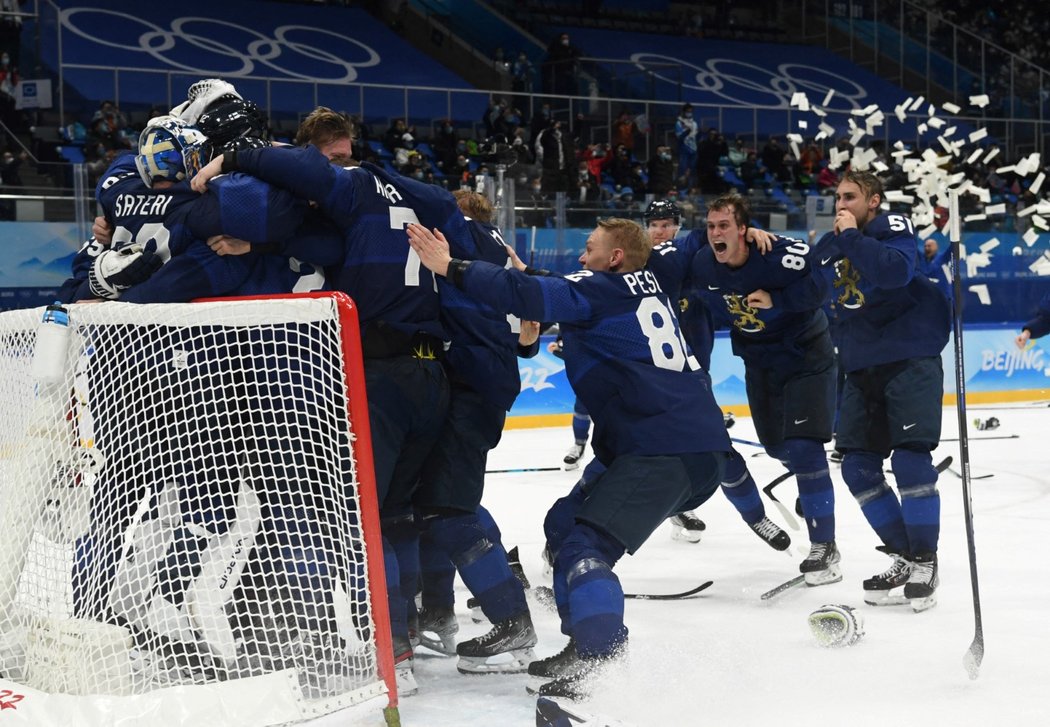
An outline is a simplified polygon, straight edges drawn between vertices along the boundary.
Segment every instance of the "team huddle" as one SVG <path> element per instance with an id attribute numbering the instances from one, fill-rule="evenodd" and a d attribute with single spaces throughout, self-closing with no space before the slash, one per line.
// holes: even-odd
<path id="1" fill-rule="evenodd" d="M 354 298 L 359 314 L 394 654 L 401 695 L 417 691 L 411 665 L 417 645 L 457 657 L 463 673 L 528 673 L 542 681 L 538 695 L 585 699 L 606 665 L 622 657 L 628 643 L 623 591 L 614 569 L 623 554 L 636 552 L 665 519 L 690 513 L 721 489 L 749 528 L 773 549 L 787 550 L 791 538 L 768 518 L 744 458 L 733 449 L 708 371 L 715 327 L 729 327 L 733 352 L 745 362 L 747 397 L 760 443 L 794 475 L 811 546 L 799 572 L 810 587 L 841 581 L 833 486 L 825 446 L 833 440 L 842 457 L 842 476 L 892 563 L 862 583 L 866 603 L 926 609 L 936 604 L 940 503 L 931 451 L 939 444 L 943 383 L 940 355 L 951 329 L 950 301 L 919 265 L 919 241 L 907 216 L 882 210 L 885 192 L 873 173 L 847 171 L 837 189 L 834 229 L 816 241 L 797 240 L 753 229 L 747 198 L 727 193 L 708 203 L 706 228 L 678 237 L 681 212 L 673 202 L 655 201 L 644 214 L 648 230 L 626 219 L 602 219 L 588 237 L 578 273 L 559 275 L 525 266 L 505 244 L 486 198 L 470 191 L 450 193 L 369 164 L 348 167 L 352 130 L 344 117 L 322 107 L 306 118 L 293 148 L 272 145 L 259 110 L 228 84 L 210 79 L 192 85 L 187 102 L 148 123 L 137 153 L 118 158 L 100 179 L 96 194 L 102 211 L 63 291 L 63 301 L 177 302 L 204 297 L 338 290 Z M 593 421 L 593 458 L 572 490 L 552 504 L 544 522 L 545 554 L 553 568 L 553 594 L 567 644 L 557 655 L 537 660 L 531 651 L 537 640 L 523 586 L 491 514 L 481 505 L 487 453 L 496 446 L 520 386 L 517 357 L 534 354 L 541 322 L 559 324 L 568 381 Z M 452 583 L 457 572 L 493 628 L 480 637 L 458 642 Z M 891 490 L 883 470 L 888 457 L 898 491 Z"/>

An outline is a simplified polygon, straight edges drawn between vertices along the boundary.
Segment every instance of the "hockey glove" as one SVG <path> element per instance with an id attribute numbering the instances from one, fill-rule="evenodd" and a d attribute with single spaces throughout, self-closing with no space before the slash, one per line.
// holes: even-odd
<path id="1" fill-rule="evenodd" d="M 99 254 L 89 271 L 89 287 L 92 293 L 99 298 L 110 300 L 117 300 L 123 291 L 146 280 L 163 265 L 163 260 L 152 251 L 143 251 L 137 244 L 117 250 L 106 250 Z"/>

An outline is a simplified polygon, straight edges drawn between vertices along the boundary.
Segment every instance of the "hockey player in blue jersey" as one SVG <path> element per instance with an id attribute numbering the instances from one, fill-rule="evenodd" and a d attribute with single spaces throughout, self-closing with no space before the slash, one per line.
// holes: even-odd
<path id="1" fill-rule="evenodd" d="M 517 361 L 519 320 L 478 301 L 439 276 L 443 320 L 452 342 L 444 361 L 451 385 L 450 409 L 441 437 L 420 473 L 420 485 L 413 497 L 423 535 L 421 539 L 422 581 L 422 610 L 418 618 L 421 638 L 432 632 L 447 642 L 458 628 L 453 609 L 452 578 L 446 565 L 451 561 L 493 627 L 486 635 L 459 643 L 454 652 L 459 655 L 458 670 L 464 673 L 524 672 L 533 657 L 531 648 L 537 642 L 522 584 L 512 571 L 494 519 L 481 505 L 487 454 L 501 439 L 505 417 L 521 388 Z M 460 240 L 450 241 L 457 258 L 485 261 L 503 268 L 510 264 L 502 233 L 491 223 L 492 207 L 484 195 L 461 189 L 453 194 L 469 221 L 472 238 L 469 247 Z M 427 645 L 447 652 L 447 644 L 430 641 Z"/>
<path id="2" fill-rule="evenodd" d="M 594 452 L 608 470 L 588 485 L 574 523 L 558 550 L 554 564 L 554 592 L 569 643 L 559 655 L 531 663 L 528 673 L 552 679 L 540 689 L 541 694 L 577 697 L 589 690 L 585 681 L 605 660 L 618 656 L 626 646 L 627 629 L 623 622 L 623 591 L 612 569 L 625 552 L 634 553 L 667 516 L 700 505 L 717 489 L 729 443 L 721 413 L 714 401 L 709 378 L 683 343 L 672 306 L 653 273 L 644 269 L 651 247 L 642 228 L 627 219 L 604 219 L 591 234 L 580 260 L 583 270 L 564 276 L 534 276 L 482 262 L 453 261 L 441 234 L 417 225 L 409 225 L 409 238 L 424 264 L 465 292 L 494 307 L 529 319 L 558 321 L 566 341 L 566 370 L 571 384 L 592 414 Z"/>
<path id="3" fill-rule="evenodd" d="M 692 262 L 698 252 L 707 247 L 706 229 L 695 230 L 683 237 L 675 237 L 680 228 L 681 210 L 673 201 L 652 201 L 645 213 L 648 234 L 655 247 L 647 265 L 657 276 L 670 298 L 678 303 L 678 313 L 684 338 L 703 368 L 709 370 L 714 338 L 714 324 L 711 313 L 692 281 Z M 790 536 L 766 516 L 757 487 L 743 457 L 733 448 L 730 452 L 722 485 L 722 491 L 752 530 L 764 541 L 776 550 L 786 550 L 790 545 Z M 670 519 L 679 537 L 699 541 L 703 523 L 691 513 L 681 513 Z M 773 238 L 768 233 L 749 227 L 746 234 L 763 254 L 768 251 Z"/>
<path id="4" fill-rule="evenodd" d="M 709 243 L 693 260 L 693 281 L 712 313 L 730 326 L 733 351 L 744 360 L 748 400 L 758 438 L 770 455 L 782 461 L 796 477 L 811 544 L 810 553 L 799 566 L 809 586 L 838 582 L 842 578 L 835 538 L 833 487 L 823 446 L 831 439 L 835 397 L 835 362 L 823 306 L 829 285 L 812 263 L 809 245 L 799 240 L 776 238 L 770 253 L 760 256 L 744 237 L 751 220 L 749 202 L 737 193 L 727 193 L 708 204 L 707 235 Z"/>
<path id="5" fill-rule="evenodd" d="M 1015 343 L 1018 349 L 1023 350 L 1028 346 L 1030 340 L 1042 337 L 1050 333 L 1050 293 L 1047 293 L 1040 301 L 1034 318 L 1024 324 L 1020 333 L 1015 339 Z"/>
<path id="6" fill-rule="evenodd" d="M 358 306 L 384 549 L 395 656 L 406 679 L 412 653 L 409 637 L 407 599 L 415 594 L 401 592 L 400 560 L 410 563 L 418 559 L 418 531 L 413 524 L 411 499 L 424 463 L 440 434 L 448 408 L 449 386 L 441 362 L 446 334 L 440 319 L 440 302 L 433 274 L 419 264 L 402 231 L 406 223 L 415 221 L 442 228 L 468 248 L 472 240 L 468 225 L 451 195 L 445 190 L 396 175 L 369 164 L 351 168 L 333 166 L 314 146 L 299 148 L 267 148 L 235 152 L 213 159 L 191 182 L 201 192 L 212 178 L 222 172 L 244 171 L 290 191 L 301 199 L 315 201 L 319 209 L 340 229 L 341 245 L 313 249 L 309 254 L 288 253 L 328 268 L 328 285 L 349 294 Z"/>
<path id="7" fill-rule="evenodd" d="M 893 563 L 888 570 L 864 581 L 865 601 L 872 604 L 910 603 L 916 611 L 934 606 L 938 579 L 937 553 L 940 524 L 940 501 L 931 453 L 940 440 L 943 381 L 941 353 L 948 340 L 951 318 L 948 300 L 920 268 L 917 238 L 911 220 L 900 213 L 879 213 L 884 196 L 881 181 L 871 173 L 849 171 L 837 187 L 835 227 L 820 240 L 814 252 L 826 276 L 833 280 L 839 318 L 838 337 L 840 359 L 846 373 L 835 444 L 843 451 L 842 476 Z M 901 499 L 888 487 L 884 473 L 884 460 L 889 457 Z"/>

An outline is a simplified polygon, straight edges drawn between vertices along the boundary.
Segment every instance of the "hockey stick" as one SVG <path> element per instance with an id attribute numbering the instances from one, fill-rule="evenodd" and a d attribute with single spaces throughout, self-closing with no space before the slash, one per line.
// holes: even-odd
<path id="1" fill-rule="evenodd" d="M 1011 410 L 1020 410 L 1046 408 L 1050 407 L 1050 401 L 1035 401 L 1025 404 L 1003 405 L 988 404 L 990 405 L 976 405 L 966 407 L 970 410 L 996 410 L 1000 409 Z"/>
<path id="2" fill-rule="evenodd" d="M 534 472 L 557 471 L 563 470 L 561 467 L 539 467 L 537 468 L 514 468 L 502 469 L 486 470 L 484 474 L 518 473 L 525 472 Z"/>
<path id="3" fill-rule="evenodd" d="M 956 395 L 956 404 L 959 432 L 959 444 L 965 528 L 967 540 L 975 626 L 974 637 L 963 659 L 964 666 L 971 680 L 977 678 L 984 653 L 984 642 L 975 548 L 974 528 L 969 464 L 966 405 L 965 398 L 965 379 L 962 316 L 962 289 L 959 265 L 961 229 L 959 214 L 959 192 L 952 189 L 949 193 L 949 218 L 951 249 L 951 267 L 953 290 L 953 306 L 952 325 L 953 329 Z"/>
<path id="4" fill-rule="evenodd" d="M 987 473 L 979 475 L 976 475 L 970 472 L 969 477 L 970 480 L 978 480 L 989 479 L 994 476 L 994 473 Z M 961 479 L 963 478 L 963 474 L 960 472 L 952 468 L 948 468 L 948 471 L 952 474 Z"/>
<path id="5" fill-rule="evenodd" d="M 695 587 L 680 593 L 660 594 L 624 593 L 624 598 L 632 600 L 650 600 L 663 601 L 688 599 L 698 594 L 713 585 L 713 581 L 706 581 Z M 547 586 L 539 586 L 532 589 L 533 595 L 539 603 L 547 607 L 552 611 L 556 609 L 553 590 Z"/>
<path id="6" fill-rule="evenodd" d="M 713 581 L 706 581 L 698 586 L 683 592 L 667 594 L 651 594 L 629 593 L 624 594 L 624 599 L 643 600 L 657 600 L 661 601 L 686 599 L 703 591 L 713 585 Z"/>
<path id="7" fill-rule="evenodd" d="M 1020 435 L 1014 434 L 1009 435 L 998 435 L 992 436 L 966 437 L 967 441 L 980 441 L 997 440 L 1018 439 Z M 961 441 L 961 438 L 945 438 L 940 440 L 942 442 L 952 442 Z"/>
<path id="8" fill-rule="evenodd" d="M 774 487 L 792 476 L 792 472 L 788 471 L 779 476 L 761 490 L 774 503 L 783 518 L 792 529 L 798 531 L 800 527 L 798 522 L 792 513 L 788 510 L 786 506 L 773 495 L 772 491 Z"/>
<path id="9" fill-rule="evenodd" d="M 734 443 L 746 445 L 760 448 L 764 449 L 764 445 L 759 442 L 738 438 L 730 437 L 731 441 Z"/>
<path id="10" fill-rule="evenodd" d="M 800 574 L 760 595 L 760 600 L 769 600 L 785 592 L 803 584 L 805 581 L 805 574 Z"/>

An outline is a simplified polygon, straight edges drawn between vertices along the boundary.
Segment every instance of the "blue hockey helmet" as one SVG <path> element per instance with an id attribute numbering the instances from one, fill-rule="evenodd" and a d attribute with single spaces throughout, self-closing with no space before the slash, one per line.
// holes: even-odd
<path id="1" fill-rule="evenodd" d="M 161 116 L 151 120 L 140 136 L 136 165 L 141 178 L 149 186 L 158 181 L 169 181 L 176 182 L 193 177 L 201 167 L 201 147 L 208 139 L 200 130 L 173 116 Z"/>
<path id="2" fill-rule="evenodd" d="M 644 215 L 644 220 L 647 225 L 651 220 L 668 219 L 673 220 L 676 225 L 680 223 L 682 212 L 681 208 L 672 200 L 655 200 L 648 205 Z"/>

